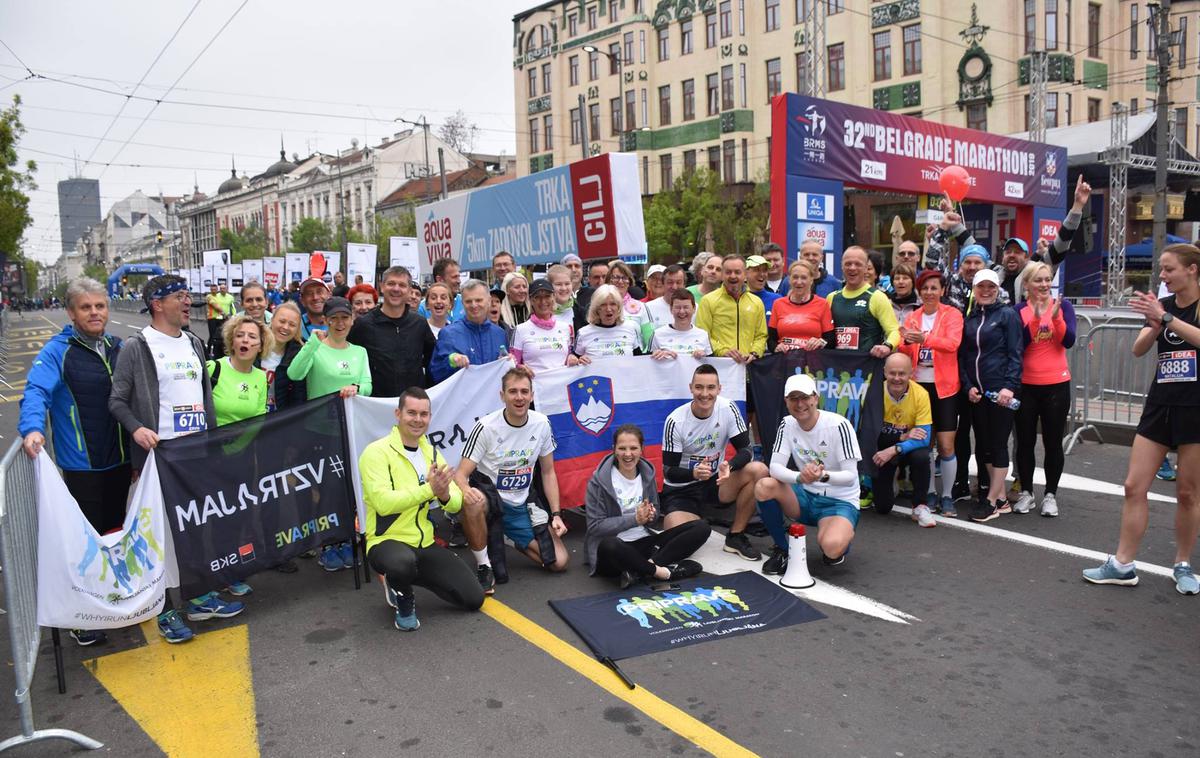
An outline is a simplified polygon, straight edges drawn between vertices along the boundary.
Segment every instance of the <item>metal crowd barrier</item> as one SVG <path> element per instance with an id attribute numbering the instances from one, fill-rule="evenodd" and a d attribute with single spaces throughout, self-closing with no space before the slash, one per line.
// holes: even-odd
<path id="1" fill-rule="evenodd" d="M 1121 314 L 1110 316 L 1094 326 L 1091 317 L 1087 318 L 1088 328 L 1080 339 L 1082 349 L 1072 350 L 1069 357 L 1074 391 L 1070 421 L 1073 428 L 1066 441 L 1065 451 L 1068 455 L 1083 434 L 1090 431 L 1103 443 L 1100 426 L 1136 429 L 1155 369 L 1153 361 L 1136 359 L 1132 354 L 1132 346 L 1145 321 L 1139 316 Z"/>
<path id="2" fill-rule="evenodd" d="M 65 729 L 49 729 L 35 730 L 30 692 L 41 641 L 41 630 L 37 621 L 37 566 L 38 530 L 36 480 L 34 463 L 24 453 L 18 438 L 0 461 L 0 558 L 7 609 L 6 618 L 11 643 L 15 686 L 14 696 L 20 717 L 21 733 L 0 743 L 0 752 L 15 746 L 48 739 L 64 739 L 89 749 L 104 747 L 102 743 L 74 731 Z"/>

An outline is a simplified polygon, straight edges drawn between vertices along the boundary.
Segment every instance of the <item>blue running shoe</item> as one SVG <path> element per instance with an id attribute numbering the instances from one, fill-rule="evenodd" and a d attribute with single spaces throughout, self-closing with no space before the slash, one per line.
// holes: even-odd
<path id="1" fill-rule="evenodd" d="M 172 610 L 158 616 L 157 620 L 158 630 L 167 642 L 174 644 L 189 641 L 194 637 L 194 633 L 183 621 L 176 610 Z"/>
<path id="2" fill-rule="evenodd" d="M 71 629 L 68 634 L 76 641 L 79 646 L 84 647 L 107 641 L 107 636 L 105 632 L 98 630 Z"/>
<path id="3" fill-rule="evenodd" d="M 382 581 L 385 593 L 385 599 L 388 605 L 394 609 L 399 609 L 399 593 L 392 589 L 385 578 Z"/>
<path id="4" fill-rule="evenodd" d="M 1134 567 L 1124 572 L 1116 566 L 1114 557 L 1110 556 L 1100 567 L 1084 570 L 1082 574 L 1084 579 L 1094 584 L 1107 584 L 1127 586 L 1134 586 L 1138 584 L 1138 578 Z"/>
<path id="5" fill-rule="evenodd" d="M 1165 481 L 1176 481 L 1176 472 L 1168 457 L 1165 457 L 1156 475 L 1157 479 Z"/>
<path id="6" fill-rule="evenodd" d="M 225 588 L 225 591 L 232 595 L 239 597 L 250 594 L 253 590 L 251 586 L 246 583 L 241 581 L 237 581 Z"/>
<path id="7" fill-rule="evenodd" d="M 397 601 L 397 608 L 394 621 L 395 628 L 401 631 L 409 632 L 417 630 L 420 624 L 415 611 L 415 596 L 411 591 L 407 594 L 402 594 L 396 593 Z"/>
<path id="8" fill-rule="evenodd" d="M 944 496 L 941 498 L 939 511 L 941 515 L 950 518 L 957 518 L 957 513 L 954 498 Z"/>
<path id="9" fill-rule="evenodd" d="M 206 595 L 189 601 L 189 606 L 185 614 L 188 621 L 199 621 L 217 618 L 231 618 L 241 613 L 244 609 L 243 603 L 236 601 L 225 602 L 215 592 L 211 592 Z"/>
<path id="10" fill-rule="evenodd" d="M 926 504 L 932 512 L 937 513 L 939 506 L 939 498 L 936 492 L 930 492 L 927 496 Z"/>
<path id="11" fill-rule="evenodd" d="M 351 542 L 347 541 L 337 545 L 339 555 L 343 564 L 343 568 L 352 569 L 354 565 L 354 550 Z"/>
<path id="12" fill-rule="evenodd" d="M 345 565 L 341 557 L 339 549 L 334 545 L 328 545 L 322 548 L 318 560 L 319 565 L 327 572 L 334 572 L 344 569 Z"/>
<path id="13" fill-rule="evenodd" d="M 1200 581 L 1193 572 L 1190 564 L 1183 562 L 1174 565 L 1174 577 L 1176 581 L 1176 589 L 1180 594 L 1189 595 L 1193 595 L 1200 594 Z"/>

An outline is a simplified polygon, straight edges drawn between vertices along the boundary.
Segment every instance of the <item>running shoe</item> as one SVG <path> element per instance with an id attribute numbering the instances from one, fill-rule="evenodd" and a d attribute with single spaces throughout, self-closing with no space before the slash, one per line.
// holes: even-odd
<path id="1" fill-rule="evenodd" d="M 688 559 L 684 559 L 675 564 L 672 564 L 667 567 L 670 571 L 670 575 L 668 581 L 674 582 L 690 578 L 699 574 L 702 570 L 702 566 L 698 562 Z"/>
<path id="2" fill-rule="evenodd" d="M 942 497 L 939 508 L 940 514 L 948 518 L 957 518 L 957 513 L 954 499 L 950 497 Z"/>
<path id="3" fill-rule="evenodd" d="M 953 486 L 952 491 L 952 497 L 955 502 L 957 502 L 971 499 L 971 492 L 969 483 L 956 482 Z"/>
<path id="4" fill-rule="evenodd" d="M 216 618 L 229 618 L 239 615 L 244 609 L 244 604 L 238 601 L 227 602 L 220 598 L 215 591 L 189 601 L 186 617 L 189 621 L 201 621 Z"/>
<path id="5" fill-rule="evenodd" d="M 640 577 L 632 572 L 628 571 L 622 571 L 619 580 L 619 586 L 622 591 L 636 584 L 640 581 Z"/>
<path id="6" fill-rule="evenodd" d="M 1156 475 L 1157 479 L 1165 481 L 1176 481 L 1176 472 L 1169 459 L 1165 457 Z"/>
<path id="7" fill-rule="evenodd" d="M 225 591 L 232 595 L 239 597 L 250 594 L 253 590 L 251 586 L 246 583 L 241 581 L 237 581 L 225 588 Z"/>
<path id="8" fill-rule="evenodd" d="M 1001 499 L 996 502 L 996 509 L 999 514 L 1011 514 L 1013 511 L 1012 505 L 1008 499 Z"/>
<path id="9" fill-rule="evenodd" d="M 1023 492 L 1021 479 L 1015 478 L 1008 491 L 1008 498 L 1011 500 L 1015 500 Z"/>
<path id="10" fill-rule="evenodd" d="M 415 595 L 411 590 L 405 594 L 397 594 L 397 604 L 394 625 L 397 630 L 408 632 L 417 630 L 420 625 L 415 608 Z"/>
<path id="11" fill-rule="evenodd" d="M 321 549 L 320 556 L 318 560 L 319 565 L 327 572 L 334 572 L 344 569 L 345 565 L 341 557 L 340 552 L 336 545 L 327 545 Z"/>
<path id="12" fill-rule="evenodd" d="M 859 510 L 863 510 L 873 507 L 874 499 L 873 491 L 866 489 L 862 489 L 860 492 Z"/>
<path id="13" fill-rule="evenodd" d="M 337 547 L 339 556 L 345 569 L 351 569 L 354 567 L 355 559 L 353 546 L 351 542 L 347 541 L 340 543 Z"/>
<path id="14" fill-rule="evenodd" d="M 1057 517 L 1059 514 L 1055 493 L 1046 493 L 1043 498 L 1040 511 L 1040 515 L 1044 517 Z"/>
<path id="15" fill-rule="evenodd" d="M 496 579 L 491 565 L 481 565 L 476 567 L 476 577 L 485 595 L 494 595 L 495 591 Z"/>
<path id="16" fill-rule="evenodd" d="M 183 621 L 176 610 L 172 610 L 158 616 L 157 623 L 159 633 L 169 643 L 174 644 L 189 641 L 194 637 L 194 633 Z"/>
<path id="17" fill-rule="evenodd" d="M 737 555 L 749 561 L 757 561 L 761 559 L 761 552 L 751 544 L 747 535 L 743 532 L 735 533 L 731 532 L 726 535 L 723 551 Z"/>
<path id="18" fill-rule="evenodd" d="M 461 524 L 456 518 L 450 521 L 450 530 L 449 537 L 447 541 L 447 545 L 452 548 L 463 548 L 468 546 L 467 540 Z"/>
<path id="19" fill-rule="evenodd" d="M 936 492 L 930 492 L 927 496 L 926 504 L 930 510 L 936 512 L 939 508 L 939 498 Z"/>
<path id="20" fill-rule="evenodd" d="M 911 499 L 914 493 L 912 481 L 906 478 L 897 481 L 897 492 L 899 497 Z"/>
<path id="21" fill-rule="evenodd" d="M 1022 491 L 1011 507 L 1012 511 L 1018 514 L 1027 514 L 1033 509 L 1035 501 L 1034 495 L 1028 491 Z"/>
<path id="22" fill-rule="evenodd" d="M 1114 557 L 1110 556 L 1100 567 L 1085 570 L 1081 573 L 1085 580 L 1095 584 L 1106 584 L 1128 586 L 1134 586 L 1138 584 L 1138 578 L 1135 567 L 1123 571 L 1116 566 Z"/>
<path id="23" fill-rule="evenodd" d="M 979 523 L 983 523 L 998 518 L 1000 513 L 996 505 L 990 502 L 985 498 L 981 498 L 975 505 L 971 514 L 971 520 Z"/>
<path id="24" fill-rule="evenodd" d="M 822 554 L 822 561 L 825 566 L 838 566 L 844 563 L 850 551 L 850 546 L 847 547 L 843 554 L 835 558 L 831 558 L 823 553 Z"/>
<path id="25" fill-rule="evenodd" d="M 73 629 L 69 631 L 70 637 L 76 641 L 79 646 L 84 647 L 107 641 L 107 636 L 105 632 L 98 630 Z"/>
<path id="26" fill-rule="evenodd" d="M 1200 593 L 1200 581 L 1193 572 L 1190 564 L 1183 562 L 1174 565 L 1174 577 L 1176 581 L 1176 589 L 1180 594 L 1187 595 L 1195 595 Z"/>
<path id="27" fill-rule="evenodd" d="M 789 558 L 789 551 L 774 544 L 771 554 L 764 563 L 762 569 L 762 574 L 775 575 L 782 575 L 787 571 Z"/>
<path id="28" fill-rule="evenodd" d="M 921 527 L 936 527 L 936 522 L 930 509 L 927 505 L 922 504 L 914 508 L 912 512 L 912 519 Z"/>
<path id="29" fill-rule="evenodd" d="M 399 604 L 398 593 L 393 589 L 390 586 L 386 579 L 380 579 L 385 592 L 385 600 L 389 606 L 395 609 L 399 609 Z"/>

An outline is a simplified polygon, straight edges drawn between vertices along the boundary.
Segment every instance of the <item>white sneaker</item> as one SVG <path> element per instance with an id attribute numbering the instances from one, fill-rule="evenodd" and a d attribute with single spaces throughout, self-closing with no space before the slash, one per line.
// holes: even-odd
<path id="1" fill-rule="evenodd" d="M 1022 514 L 1027 514 L 1034 508 L 1035 499 L 1032 493 L 1028 491 L 1023 491 L 1012 505 L 1012 509 L 1015 513 Z"/>
<path id="2" fill-rule="evenodd" d="M 912 519 L 917 522 L 920 527 L 936 527 L 936 522 L 930 509 L 927 505 L 922 504 L 915 507 L 912 512 Z"/>
<path id="3" fill-rule="evenodd" d="M 1042 501 L 1040 514 L 1044 517 L 1057 517 L 1059 513 L 1055 495 L 1052 493 L 1046 493 Z"/>

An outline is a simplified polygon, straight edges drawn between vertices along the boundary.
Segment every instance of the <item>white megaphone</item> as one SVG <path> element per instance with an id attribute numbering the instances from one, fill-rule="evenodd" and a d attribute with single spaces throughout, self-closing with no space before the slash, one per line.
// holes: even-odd
<path id="1" fill-rule="evenodd" d="M 788 566 L 786 571 L 779 581 L 781 586 L 791 589 L 802 589 L 809 588 L 815 585 L 815 581 L 810 575 L 807 563 L 805 529 L 804 525 L 800 523 L 792 523 L 788 529 L 788 539 L 789 545 Z"/>

